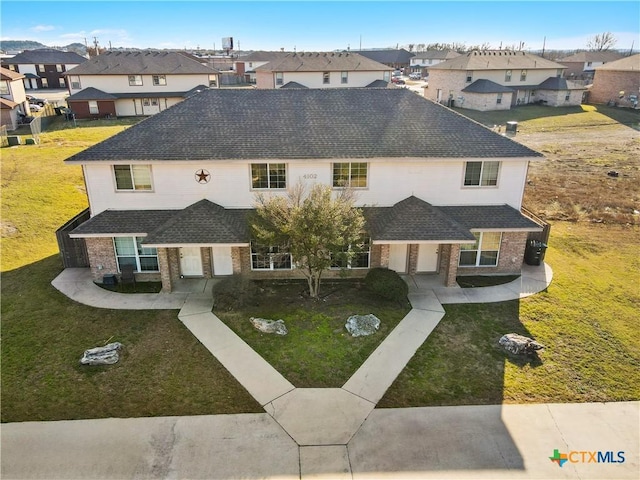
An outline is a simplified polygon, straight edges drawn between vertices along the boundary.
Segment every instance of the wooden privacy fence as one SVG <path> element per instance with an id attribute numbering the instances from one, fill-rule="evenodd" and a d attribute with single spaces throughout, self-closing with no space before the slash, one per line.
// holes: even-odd
<path id="1" fill-rule="evenodd" d="M 56 236 L 64 268 L 84 268 L 89 267 L 89 260 L 85 240 L 81 238 L 70 238 L 69 233 L 78 226 L 86 221 L 90 218 L 90 213 L 88 208 L 71 219 L 56 231 Z"/>

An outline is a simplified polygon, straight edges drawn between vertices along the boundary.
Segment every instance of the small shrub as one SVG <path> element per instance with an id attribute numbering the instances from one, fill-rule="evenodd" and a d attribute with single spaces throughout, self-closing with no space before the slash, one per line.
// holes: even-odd
<path id="1" fill-rule="evenodd" d="M 403 279 L 399 276 L 397 272 L 384 268 L 376 268 L 369 271 L 364 280 L 366 288 L 371 292 L 384 298 L 400 302 L 405 301 L 408 294 L 408 286 Z"/>
<path id="2" fill-rule="evenodd" d="M 259 298 L 260 289 L 255 282 L 242 275 L 235 275 L 226 278 L 215 284 L 212 290 L 214 301 L 214 309 L 225 311 L 229 311 L 242 308 L 256 303 Z"/>

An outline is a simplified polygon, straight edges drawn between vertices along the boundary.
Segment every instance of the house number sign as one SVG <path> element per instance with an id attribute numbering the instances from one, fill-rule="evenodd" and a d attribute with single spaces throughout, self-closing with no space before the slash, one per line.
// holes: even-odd
<path id="1" fill-rule="evenodd" d="M 209 182 L 211 177 L 210 173 L 207 170 L 203 169 L 199 169 L 195 174 L 196 183 L 205 184 Z"/>
<path id="2" fill-rule="evenodd" d="M 303 177 L 305 179 L 315 179 L 317 178 L 317 174 L 312 173 L 310 174 L 304 174 Z"/>

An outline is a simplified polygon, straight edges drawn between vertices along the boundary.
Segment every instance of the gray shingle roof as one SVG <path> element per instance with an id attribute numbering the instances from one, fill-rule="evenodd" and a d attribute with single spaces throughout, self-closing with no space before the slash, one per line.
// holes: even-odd
<path id="1" fill-rule="evenodd" d="M 245 89 L 205 90 L 104 141 L 77 154 L 66 161 L 72 163 L 124 160 L 129 161 L 262 159 L 322 159 L 407 158 L 470 158 L 542 157 L 539 153 L 528 148 L 438 104 L 425 99 L 406 89 L 346 88 L 332 89 L 249 90 Z"/>
<path id="2" fill-rule="evenodd" d="M 115 100 L 120 97 L 115 94 L 108 93 L 93 87 L 88 87 L 66 98 L 67 101 L 95 100 Z"/>
<path id="3" fill-rule="evenodd" d="M 373 241 L 402 241 L 413 242 L 428 241 L 459 242 L 463 243 L 476 240 L 468 229 L 459 224 L 456 220 L 444 213 L 438 208 L 412 195 L 391 207 L 368 207 L 363 210 L 370 232 Z"/>
<path id="4" fill-rule="evenodd" d="M 81 64 L 87 61 L 86 58 L 74 52 L 65 52 L 53 49 L 38 49 L 36 50 L 26 50 L 10 58 L 2 59 L 2 64 L 66 64 L 64 65 Z"/>
<path id="5" fill-rule="evenodd" d="M 442 212 L 455 220 L 466 228 L 471 229 L 488 229 L 511 230 L 537 231 L 543 229 L 539 225 L 509 205 L 502 205 L 480 206 L 466 205 L 464 206 L 440 206 L 438 207 Z"/>
<path id="6" fill-rule="evenodd" d="M 377 62 L 385 64 L 409 64 L 410 59 L 414 57 L 414 54 L 404 49 L 394 50 L 396 49 L 384 49 L 380 50 L 366 50 L 352 51 L 353 53 L 357 53 Z"/>
<path id="7" fill-rule="evenodd" d="M 623 55 L 617 52 L 611 51 L 585 51 L 583 52 L 579 52 L 570 56 L 564 57 L 556 60 L 561 63 L 568 63 L 577 62 L 581 63 L 588 62 L 609 62 L 621 59 Z"/>
<path id="8" fill-rule="evenodd" d="M 378 62 L 352 52 L 303 52 L 299 53 L 290 53 L 285 56 L 253 69 L 257 72 L 262 71 L 289 72 L 348 71 L 387 71 L 391 68 Z"/>
<path id="9" fill-rule="evenodd" d="M 299 83 L 298 82 L 290 81 L 280 87 L 281 88 L 289 89 L 298 88 L 306 89 L 307 88 L 306 86 Z"/>
<path id="10" fill-rule="evenodd" d="M 428 68 L 435 70 L 472 70 L 470 71 L 486 70 L 529 69 L 566 69 L 564 65 L 548 60 L 536 55 L 521 51 L 491 50 L 485 50 L 481 51 L 475 50 Z"/>
<path id="11" fill-rule="evenodd" d="M 512 93 L 514 89 L 507 87 L 503 86 L 490 80 L 484 79 L 478 79 L 463 89 L 462 90 L 463 92 L 476 93 Z"/>
<path id="12" fill-rule="evenodd" d="M 366 84 L 366 88 L 386 88 L 389 86 L 389 82 L 383 81 L 385 80 L 380 80 L 378 79 L 367 85 Z"/>
<path id="13" fill-rule="evenodd" d="M 579 85 L 574 82 L 568 81 L 564 78 L 558 77 L 550 77 L 540 84 L 535 88 L 542 90 L 586 90 L 586 87 Z"/>
<path id="14" fill-rule="evenodd" d="M 90 236 L 95 235 L 124 235 L 143 234 L 151 232 L 167 221 L 176 214 L 176 210 L 106 210 L 86 221 L 72 231 L 72 235 Z"/>
<path id="15" fill-rule="evenodd" d="M 446 60 L 450 59 L 455 58 L 462 54 L 452 50 L 429 50 L 431 51 L 420 52 L 416 53 L 413 59 L 419 59 Z"/>
<path id="16" fill-rule="evenodd" d="M 246 214 L 252 210 L 240 209 L 226 209 L 214 203 L 204 199 L 176 213 L 168 220 L 148 235 L 143 244 L 150 245 L 201 244 L 227 244 L 248 243 L 250 236 L 247 225 Z"/>
<path id="17" fill-rule="evenodd" d="M 239 57 L 236 61 L 247 62 L 268 62 L 273 61 L 286 56 L 292 52 L 256 51 L 247 55 Z"/>
<path id="18" fill-rule="evenodd" d="M 143 74 L 149 75 L 156 74 L 172 75 L 185 74 L 213 74 L 219 72 L 179 52 L 165 52 L 143 51 L 128 52 L 110 51 L 97 56 L 68 71 L 67 75 L 110 75 Z"/>
<path id="19" fill-rule="evenodd" d="M 640 54 L 636 54 L 611 62 L 609 62 L 601 66 L 595 68 L 596 71 L 608 70 L 613 71 L 624 71 L 628 72 L 631 71 L 636 72 L 640 71 Z"/>
<path id="20" fill-rule="evenodd" d="M 108 93 L 93 87 L 89 87 L 66 98 L 67 101 L 98 100 L 113 100 L 127 98 L 160 98 L 183 97 L 187 97 L 197 93 L 208 88 L 203 84 L 188 91 L 170 92 L 163 91 L 161 92 L 146 92 L 136 93 L 132 92 L 114 93 Z"/>

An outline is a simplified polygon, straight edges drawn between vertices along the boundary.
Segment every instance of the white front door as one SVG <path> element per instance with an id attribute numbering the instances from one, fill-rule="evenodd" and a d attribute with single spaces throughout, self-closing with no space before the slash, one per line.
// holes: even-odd
<path id="1" fill-rule="evenodd" d="M 389 252 L 389 269 L 397 272 L 398 273 L 406 273 L 407 269 L 407 256 L 408 244 L 391 244 Z"/>
<path id="2" fill-rule="evenodd" d="M 420 244 L 419 247 L 417 265 L 417 272 L 436 272 L 438 264 L 438 244 Z"/>
<path id="3" fill-rule="evenodd" d="M 183 247 L 179 249 L 180 253 L 180 261 L 181 275 L 190 277 L 193 276 L 203 276 L 203 270 L 201 252 L 200 247 Z"/>
<path id="4" fill-rule="evenodd" d="M 213 269 L 215 275 L 233 275 L 233 267 L 231 251 L 231 247 L 212 247 Z"/>

